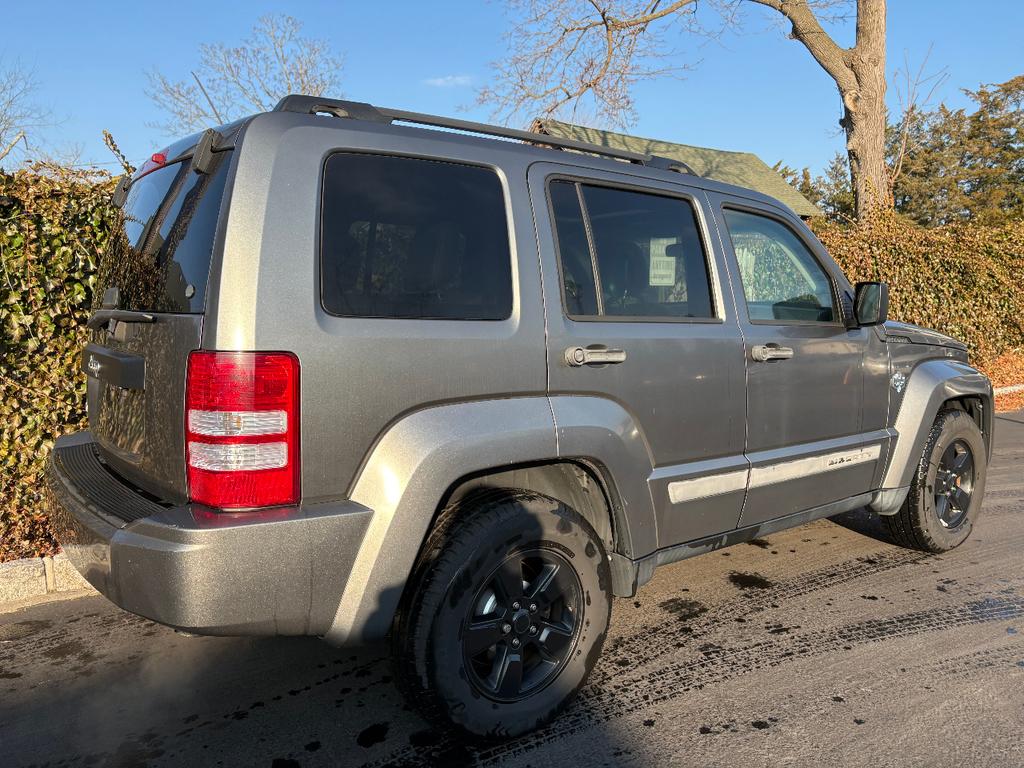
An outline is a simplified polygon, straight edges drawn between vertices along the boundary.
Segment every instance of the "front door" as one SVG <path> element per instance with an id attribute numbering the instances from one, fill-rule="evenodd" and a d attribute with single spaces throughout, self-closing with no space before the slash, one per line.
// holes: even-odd
<path id="1" fill-rule="evenodd" d="M 714 250 L 706 228 L 706 203 L 698 191 L 681 184 L 660 183 L 623 174 L 590 171 L 544 163 L 531 167 L 530 184 L 541 252 L 548 337 L 549 388 L 551 395 L 596 397 L 622 408 L 642 435 L 653 466 L 648 482 L 657 518 L 659 548 L 735 528 L 744 496 L 746 461 L 743 452 L 744 369 L 741 338 L 727 285 L 722 254 Z"/>
<path id="2" fill-rule="evenodd" d="M 862 432 L 863 365 L 870 329 L 847 329 L 838 297 L 846 285 L 834 263 L 798 220 L 781 210 L 752 203 L 734 207 L 722 196 L 711 195 L 723 240 L 732 260 L 736 300 L 744 339 L 747 376 L 747 455 L 751 468 L 740 526 L 751 525 L 843 499 L 868 491 L 886 438 L 884 432 Z"/>

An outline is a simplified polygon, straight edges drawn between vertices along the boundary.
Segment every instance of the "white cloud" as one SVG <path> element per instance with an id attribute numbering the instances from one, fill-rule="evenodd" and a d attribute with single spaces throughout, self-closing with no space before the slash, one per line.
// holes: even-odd
<path id="1" fill-rule="evenodd" d="M 433 87 L 445 88 L 470 86 L 473 78 L 469 75 L 446 75 L 441 77 L 429 78 L 423 81 L 424 84 Z"/>

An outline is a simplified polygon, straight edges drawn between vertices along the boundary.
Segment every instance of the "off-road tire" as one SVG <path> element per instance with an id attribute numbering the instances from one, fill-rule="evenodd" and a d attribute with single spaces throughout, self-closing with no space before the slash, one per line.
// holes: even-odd
<path id="1" fill-rule="evenodd" d="M 896 543 L 904 547 L 936 553 L 948 551 L 958 546 L 967 539 L 980 513 L 987 473 L 987 456 L 984 439 L 977 425 L 968 413 L 958 409 L 948 409 L 940 411 L 927 437 L 908 496 L 897 514 L 883 517 L 889 532 Z M 973 455 L 974 476 L 970 502 L 962 520 L 952 527 L 945 527 L 939 519 L 934 498 L 937 471 L 941 457 L 948 447 L 958 440 L 967 444 Z"/>
<path id="2" fill-rule="evenodd" d="M 443 727 L 451 724 L 477 739 L 509 738 L 532 730 L 552 721 L 568 704 L 585 681 L 601 651 L 610 616 L 611 572 L 605 549 L 590 524 L 576 512 L 555 499 L 525 491 L 493 491 L 444 511 L 415 565 L 392 633 L 393 655 L 398 686 L 427 719 Z M 494 572 L 518 553 L 535 552 L 539 549 L 571 567 L 564 574 L 578 578 L 577 611 L 573 611 L 575 637 L 555 676 L 541 688 L 516 701 L 497 701 L 483 691 L 471 660 L 465 658 L 463 641 L 478 595 L 494 577 Z"/>

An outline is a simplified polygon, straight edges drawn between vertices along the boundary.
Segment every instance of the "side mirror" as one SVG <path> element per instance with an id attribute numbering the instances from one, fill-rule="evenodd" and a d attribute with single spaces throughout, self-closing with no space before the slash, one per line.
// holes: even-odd
<path id="1" fill-rule="evenodd" d="M 855 287 L 854 316 L 859 326 L 872 326 L 884 323 L 887 319 L 888 313 L 889 297 L 888 284 L 881 282 L 860 282 Z"/>

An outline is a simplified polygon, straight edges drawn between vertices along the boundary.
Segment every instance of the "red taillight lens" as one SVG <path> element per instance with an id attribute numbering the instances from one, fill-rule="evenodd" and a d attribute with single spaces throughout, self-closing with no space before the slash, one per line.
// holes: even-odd
<path id="1" fill-rule="evenodd" d="M 283 353 L 194 351 L 189 355 L 186 388 L 186 457 L 190 498 L 196 502 L 223 509 L 253 508 L 295 503 L 300 499 L 299 428 L 299 362 L 293 354 Z"/>

